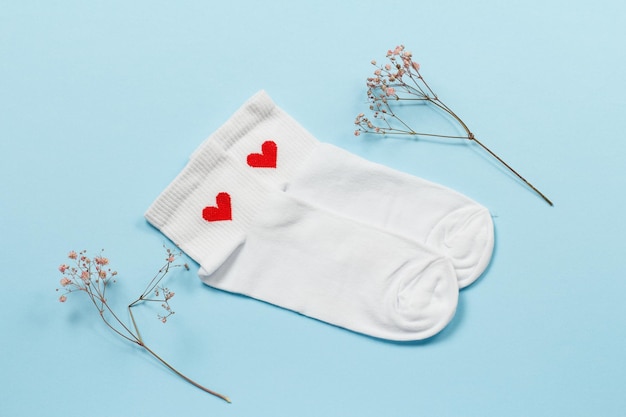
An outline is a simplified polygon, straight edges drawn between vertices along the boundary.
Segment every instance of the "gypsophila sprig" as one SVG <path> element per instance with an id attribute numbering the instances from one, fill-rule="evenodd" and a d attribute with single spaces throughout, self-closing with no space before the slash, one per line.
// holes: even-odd
<path id="1" fill-rule="evenodd" d="M 174 263 L 181 253 L 166 249 L 165 263 L 151 280 L 142 294 L 135 300 L 128 305 L 128 311 L 132 325 L 127 325 L 111 307 L 107 299 L 107 290 L 117 279 L 118 273 L 109 267 L 109 259 L 103 256 L 103 251 L 97 256 L 90 258 L 85 250 L 79 252 L 71 251 L 67 255 L 68 261 L 57 268 L 62 275 L 60 282 L 61 288 L 56 288 L 63 293 L 59 296 L 59 301 L 65 303 L 69 295 L 75 293 L 85 294 L 97 310 L 101 319 L 110 329 L 123 338 L 139 346 L 184 380 L 198 388 L 231 403 L 230 399 L 201 385 L 180 372 L 162 358 L 145 344 L 132 311 L 134 307 L 145 302 L 160 304 L 164 312 L 156 316 L 161 322 L 166 323 L 169 317 L 174 314 L 170 302 L 175 293 L 160 283 L 173 268 L 181 268 L 189 269 L 188 265 Z"/>
<path id="2" fill-rule="evenodd" d="M 371 116 L 367 117 L 364 113 L 358 114 L 354 122 L 357 127 L 354 133 L 357 137 L 362 133 L 367 133 L 383 135 L 403 135 L 470 140 L 478 145 L 514 174 L 518 178 L 529 187 L 551 206 L 554 204 L 542 193 L 497 155 L 478 140 L 462 119 L 447 106 L 435 93 L 423 77 L 420 71 L 420 64 L 413 60 L 412 53 L 406 50 L 402 44 L 392 50 L 388 50 L 386 56 L 387 62 L 383 65 L 374 60 L 370 63 L 376 68 L 372 77 L 367 78 L 366 84 L 368 88 L 367 94 Z M 394 109 L 402 103 L 409 102 L 431 105 L 452 117 L 464 131 L 466 135 L 451 135 L 423 132 L 414 129 L 407 120 L 403 119 Z"/>

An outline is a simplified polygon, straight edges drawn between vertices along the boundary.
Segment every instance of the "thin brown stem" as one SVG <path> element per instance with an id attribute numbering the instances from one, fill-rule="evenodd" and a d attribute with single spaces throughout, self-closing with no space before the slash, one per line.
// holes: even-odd
<path id="1" fill-rule="evenodd" d="M 176 369 L 147 346 L 141 342 L 137 343 L 169 369 L 184 380 L 205 392 L 215 396 L 231 404 L 231 400 L 226 396 L 209 389 L 196 382 L 183 374 Z"/>
<path id="2" fill-rule="evenodd" d="M 430 101 L 433 100 L 429 97 L 421 98 L 409 98 L 403 97 L 405 98 L 399 97 L 398 98 L 397 96 L 396 101 Z"/>
<path id="3" fill-rule="evenodd" d="M 409 126 L 401 119 L 394 113 L 389 104 L 386 100 L 384 103 L 386 103 L 385 104 L 391 117 L 395 118 L 397 120 L 409 130 L 411 134 L 415 134 L 415 133 L 411 127 Z"/>
<path id="4" fill-rule="evenodd" d="M 137 339 L 137 336 L 124 324 L 106 302 L 103 302 L 103 306 L 108 310 L 111 315 L 122 328 L 129 334 L 134 338 Z"/>
<path id="5" fill-rule="evenodd" d="M 123 333 L 109 322 L 104 316 L 104 314 L 103 310 L 99 309 L 99 313 L 101 318 L 106 325 L 117 334 L 125 339 L 135 343 L 138 341 L 134 334 L 132 334 L 129 330 L 124 327 L 128 332 L 129 332 L 130 336 L 126 335 Z M 117 319 L 114 314 L 112 315 Z"/>
<path id="6" fill-rule="evenodd" d="M 425 85 L 428 90 L 433 96 L 433 97 L 437 98 L 437 96 L 433 90 L 431 89 L 429 85 L 426 81 L 422 76 L 418 69 L 416 72 L 419 79 Z"/>
<path id="7" fill-rule="evenodd" d="M 461 126 L 466 132 L 468 136 L 468 139 L 470 139 L 474 136 L 473 134 L 468 127 L 459 116 L 455 113 L 438 98 L 436 96 L 431 102 L 438 107 L 443 110 L 455 119 Z"/>
<path id="8" fill-rule="evenodd" d="M 115 313 L 110 307 L 104 300 L 101 295 L 97 293 L 95 295 L 92 291 L 90 287 L 86 287 L 85 290 L 90 299 L 99 312 L 101 318 L 106 325 L 116 333 L 122 337 L 130 341 L 135 343 L 139 340 L 142 339 L 136 335 L 119 319 Z M 109 322 L 104 316 L 104 310 L 105 308 L 111 315 L 115 320 L 127 333 L 126 335 L 118 329 Z M 100 305 L 99 306 L 96 300 L 98 300 Z"/>
<path id="9" fill-rule="evenodd" d="M 144 343 L 134 317 L 134 316 L 132 312 L 132 306 L 137 302 L 133 302 L 128 306 L 128 310 L 131 320 L 132 323 L 136 333 L 137 338 L 140 343 Z"/>
<path id="10" fill-rule="evenodd" d="M 541 192 L 514 169 L 501 158 L 476 138 L 474 134 L 470 131 L 468 127 L 458 115 L 454 112 L 440 100 L 437 97 L 433 103 L 444 110 L 456 120 L 468 134 L 468 139 L 477 143 L 480 147 L 486 151 L 529 187 L 551 206 L 553 206 L 553 202 L 549 199 Z"/>
<path id="11" fill-rule="evenodd" d="M 498 156 L 488 148 L 472 135 L 470 139 L 477 143 L 481 147 L 502 164 L 507 168 L 536 193 L 546 202 L 551 206 L 553 206 L 552 201 L 546 197 L 546 196 L 530 183 L 516 171 Z"/>
<path id="12" fill-rule="evenodd" d="M 453 139 L 470 139 L 466 136 L 459 136 L 438 134 L 410 131 L 406 131 L 399 129 L 389 128 L 387 129 L 381 129 L 385 131 L 377 132 L 372 130 L 366 129 L 368 130 L 361 130 L 365 133 L 371 133 L 383 135 L 399 135 L 422 136 Z"/>
<path id="13" fill-rule="evenodd" d="M 168 261 L 164 267 L 160 269 L 150 282 L 144 291 L 141 298 L 142 298 L 149 294 L 154 290 L 169 271 L 170 264 Z"/>
<path id="14" fill-rule="evenodd" d="M 419 91 L 422 96 L 428 98 L 429 98 L 429 96 L 422 88 L 416 80 L 412 73 L 410 69 L 407 73 L 407 74 Z M 426 87 L 435 98 L 436 96 L 434 93 L 423 79 L 419 73 L 418 71 L 417 73 L 417 79 L 421 81 Z M 407 86 L 407 87 L 412 88 L 414 87 Z"/>
<path id="15" fill-rule="evenodd" d="M 134 343 L 137 343 L 137 339 L 133 336 L 132 338 L 126 335 L 121 332 L 116 328 L 106 319 L 102 313 L 101 314 L 101 318 L 106 325 L 116 333 L 125 339 Z"/>

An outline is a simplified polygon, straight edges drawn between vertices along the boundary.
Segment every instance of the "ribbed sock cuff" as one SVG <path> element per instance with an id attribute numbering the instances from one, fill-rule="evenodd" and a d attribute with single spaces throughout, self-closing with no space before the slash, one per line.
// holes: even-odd
<path id="1" fill-rule="evenodd" d="M 215 270 L 243 240 L 259 207 L 265 202 L 268 190 L 248 173 L 235 161 L 221 149 L 209 144 L 194 159 L 190 160 L 183 170 L 152 204 L 145 214 L 147 220 L 208 271 Z"/>
<path id="2" fill-rule="evenodd" d="M 273 184 L 283 184 L 289 181 L 311 154 L 313 150 L 320 142 L 300 124 L 273 102 L 267 93 L 260 91 L 253 96 L 236 111 L 227 122 L 205 140 L 203 144 L 191 155 L 192 159 L 199 155 L 208 143 L 223 149 L 242 165 L 249 168 L 247 164 L 248 157 L 253 154 L 258 154 L 262 152 L 263 144 L 271 141 L 277 150 L 276 161 L 276 166 L 269 169 L 257 169 L 257 174 Z"/>

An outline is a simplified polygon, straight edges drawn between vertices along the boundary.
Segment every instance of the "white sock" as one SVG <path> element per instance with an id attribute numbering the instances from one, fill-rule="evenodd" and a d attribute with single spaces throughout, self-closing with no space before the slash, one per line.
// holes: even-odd
<path id="1" fill-rule="evenodd" d="M 323 210 L 263 182 L 222 150 L 206 144 L 201 153 L 197 154 L 147 211 L 146 218 L 204 268 L 203 282 L 213 287 L 250 296 L 350 330 L 376 337 L 394 340 L 418 340 L 432 336 L 444 328 L 454 315 L 458 299 L 458 289 L 454 270 L 448 259 L 411 240 Z"/>
<path id="2" fill-rule="evenodd" d="M 367 161 L 344 150 L 328 144 L 320 144 L 299 173 L 289 185 L 288 192 L 301 198 L 313 199 L 325 208 L 331 207 L 339 213 L 398 234 L 415 239 L 450 258 L 456 272 L 459 288 L 464 288 L 476 280 L 489 264 L 494 244 L 494 235 L 492 219 L 488 210 L 459 193 L 431 182 L 396 171 L 384 166 Z"/>
<path id="3" fill-rule="evenodd" d="M 491 259 L 494 242 L 493 222 L 487 209 L 465 196 L 448 188 L 368 161 L 332 145 L 320 143 L 283 110 L 276 106 L 265 92 L 261 91 L 246 102 L 225 124 L 206 140 L 203 146 L 209 143 L 223 147 L 243 167 L 295 196 L 332 211 L 410 238 L 429 246 L 450 258 L 455 268 L 460 289 L 474 282 L 483 272 Z M 192 157 L 202 150 L 202 145 Z"/>

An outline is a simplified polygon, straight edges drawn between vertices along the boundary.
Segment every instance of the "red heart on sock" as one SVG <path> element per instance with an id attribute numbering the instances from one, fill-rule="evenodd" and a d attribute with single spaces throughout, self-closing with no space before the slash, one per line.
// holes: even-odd
<path id="1" fill-rule="evenodd" d="M 261 153 L 252 153 L 247 156 L 247 162 L 249 166 L 257 168 L 276 168 L 277 164 L 277 145 L 274 141 L 268 140 L 263 143 L 261 147 Z"/>
<path id="2" fill-rule="evenodd" d="M 232 220 L 231 199 L 229 194 L 225 192 L 219 192 L 216 197 L 216 206 L 208 206 L 203 209 L 202 214 L 203 219 L 209 222 L 219 221 Z"/>

